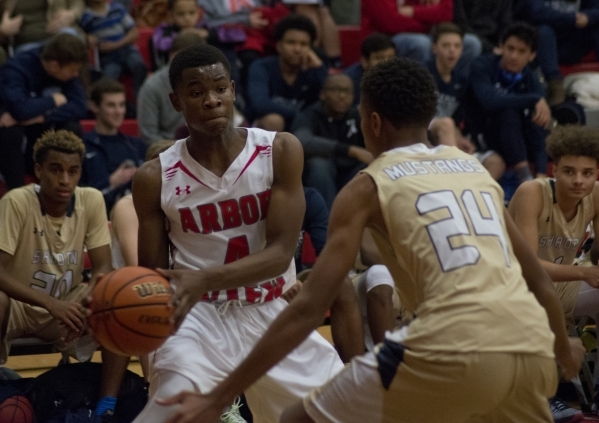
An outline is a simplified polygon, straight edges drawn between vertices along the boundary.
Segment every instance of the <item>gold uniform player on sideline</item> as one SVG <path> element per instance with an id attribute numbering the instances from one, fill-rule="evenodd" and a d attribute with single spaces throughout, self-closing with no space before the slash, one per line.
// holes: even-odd
<path id="1" fill-rule="evenodd" d="M 71 132 L 63 130 L 45 132 L 36 142 L 33 148 L 36 174 L 40 185 L 32 184 L 9 191 L 0 201 L 0 321 L 2 340 L 0 351 L 0 363 L 6 362 L 11 340 L 21 337 L 35 336 L 53 343 L 59 349 L 82 361 L 88 361 L 98 345 L 88 335 L 76 340 L 83 333 L 85 322 L 81 301 L 89 290 L 82 282 L 84 245 L 87 249 L 93 270 L 91 286 L 99 274 L 111 272 L 110 237 L 102 194 L 96 189 L 78 186 L 85 147 L 81 139 Z M 116 399 L 129 359 L 102 349 L 103 368 L 96 414 L 106 422 L 115 421 L 114 412 Z"/>
<path id="2" fill-rule="evenodd" d="M 407 422 L 552 422 L 547 399 L 555 393 L 558 379 L 554 358 L 568 379 L 578 374 L 583 352 L 581 341 L 567 337 L 561 306 L 549 278 L 503 208 L 503 190 L 475 159 L 455 148 L 442 146 L 432 149 L 427 140 L 427 126 L 437 107 L 432 77 L 419 65 L 407 59 L 392 59 L 373 68 L 363 78 L 360 111 L 367 149 L 377 158 L 339 193 L 332 210 L 327 243 L 298 297 L 279 315 L 244 362 L 207 396 L 185 391 L 160 403 L 182 405 L 170 422 L 216 422 L 222 408 L 303 340 L 321 321 L 357 254 L 363 229 L 368 226 L 395 281 L 403 304 L 417 316 L 409 326 L 393 332 L 372 352 L 354 359 L 346 369 L 284 413 L 280 422 L 339 422 L 348 423 Z"/>

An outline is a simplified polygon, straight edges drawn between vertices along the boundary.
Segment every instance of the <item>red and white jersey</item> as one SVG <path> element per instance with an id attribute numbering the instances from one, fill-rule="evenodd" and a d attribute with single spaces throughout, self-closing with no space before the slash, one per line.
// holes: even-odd
<path id="1" fill-rule="evenodd" d="M 160 154 L 162 173 L 161 206 L 167 217 L 172 259 L 174 269 L 202 269 L 226 264 L 262 250 L 265 246 L 265 222 L 273 179 L 272 146 L 276 133 L 248 127 L 246 146 L 222 176 L 218 177 L 202 166 L 190 156 L 184 139 L 176 142 L 171 148 Z M 240 301 L 243 305 L 275 300 L 295 281 L 295 266 L 292 258 L 288 270 L 275 279 L 244 287 L 207 293 L 203 299 L 210 302 Z"/>

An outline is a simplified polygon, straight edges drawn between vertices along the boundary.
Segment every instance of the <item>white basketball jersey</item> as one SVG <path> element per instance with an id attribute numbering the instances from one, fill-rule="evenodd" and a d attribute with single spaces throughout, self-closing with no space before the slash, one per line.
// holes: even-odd
<path id="1" fill-rule="evenodd" d="M 217 266 L 232 262 L 259 251 L 265 247 L 265 222 L 273 179 L 272 146 L 276 133 L 248 127 L 246 146 L 222 176 L 218 177 L 206 169 L 191 157 L 187 149 L 185 140 L 179 140 L 171 148 L 160 154 L 162 177 L 161 206 L 168 220 L 173 268 L 199 269 Z M 260 303 L 273 300 L 281 295 L 295 280 L 295 266 L 292 258 L 286 272 L 275 279 L 244 287 L 207 293 L 203 299 L 210 302 L 240 301 L 246 304 Z"/>

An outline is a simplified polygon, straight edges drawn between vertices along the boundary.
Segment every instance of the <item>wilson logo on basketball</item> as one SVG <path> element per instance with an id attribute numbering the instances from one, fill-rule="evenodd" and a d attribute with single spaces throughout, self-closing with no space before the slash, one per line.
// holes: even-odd
<path id="1" fill-rule="evenodd" d="M 168 316 L 145 315 L 140 315 L 138 319 L 138 322 L 142 324 L 164 325 L 170 325 L 171 323 Z"/>
<path id="2" fill-rule="evenodd" d="M 171 295 L 173 291 L 172 288 L 165 286 L 160 282 L 148 282 L 150 283 L 145 283 L 134 285 L 133 288 L 140 297 L 144 298 L 152 296 L 165 295 Z"/>

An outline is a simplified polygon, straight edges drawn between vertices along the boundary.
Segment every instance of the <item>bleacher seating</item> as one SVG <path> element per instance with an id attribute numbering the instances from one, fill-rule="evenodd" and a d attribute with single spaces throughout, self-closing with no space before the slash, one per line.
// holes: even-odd
<path id="1" fill-rule="evenodd" d="M 150 42 L 154 29 L 147 27 L 138 27 L 138 38 L 136 44 L 147 66 L 148 70 L 152 70 L 152 61 L 150 49 Z"/>
<path id="2" fill-rule="evenodd" d="M 119 129 L 123 134 L 135 137 L 139 137 L 139 130 L 138 123 L 136 119 L 124 119 L 123 123 Z M 80 120 L 80 123 L 84 132 L 89 132 L 94 128 L 95 124 L 95 120 L 91 119 Z"/>

